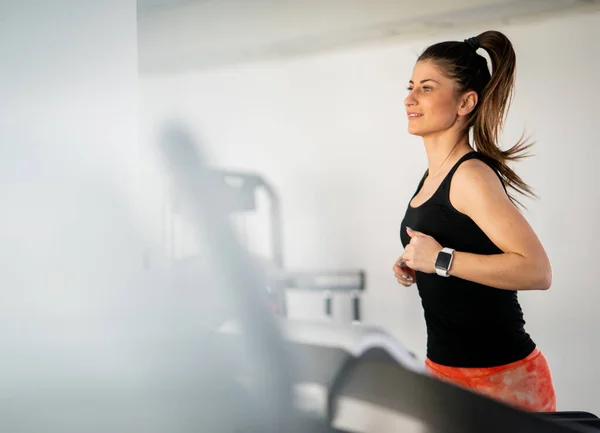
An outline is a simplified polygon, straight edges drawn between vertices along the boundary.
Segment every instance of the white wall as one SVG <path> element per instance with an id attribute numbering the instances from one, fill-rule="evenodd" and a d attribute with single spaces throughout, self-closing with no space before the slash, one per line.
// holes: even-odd
<path id="1" fill-rule="evenodd" d="M 397 285 L 390 268 L 402 250 L 397 231 L 404 209 L 425 168 L 425 155 L 420 141 L 406 133 L 403 103 L 406 84 L 418 53 L 431 42 L 422 40 L 406 44 L 359 48 L 347 51 L 177 76 L 147 77 L 141 81 L 142 138 L 147 145 L 153 141 L 153 127 L 171 116 L 186 120 L 209 147 L 215 161 L 224 168 L 257 170 L 275 185 L 283 199 L 286 265 L 291 268 L 365 268 L 368 273 L 368 290 L 364 297 L 364 321 L 386 328 L 420 356 L 424 356 L 425 332 L 420 302 L 415 288 L 407 289 Z M 538 142 L 533 159 L 520 163 L 519 172 L 539 193 L 541 200 L 529 202 L 526 214 L 548 250 L 555 271 L 552 291 L 521 294 L 529 330 L 549 359 L 555 379 L 560 409 L 600 411 L 600 381 L 595 370 L 600 351 L 596 330 L 599 324 L 595 311 L 600 294 L 595 280 L 599 191 L 591 185 L 599 162 L 596 95 L 600 93 L 600 63 L 596 59 L 599 13 L 503 28 L 515 44 L 518 61 L 517 93 L 504 137 L 508 145 L 518 139 L 524 127 Z M 291 315 L 317 317 L 322 309 L 319 297 L 291 296 Z M 478 33 L 472 30 L 449 33 L 448 38 L 461 39 Z"/>
<path id="2" fill-rule="evenodd" d="M 109 278 L 112 267 L 105 268 L 109 258 L 125 270 L 135 260 L 139 268 L 140 252 L 114 246 L 123 241 L 127 245 L 129 229 L 119 225 L 121 219 L 127 218 L 137 183 L 137 45 L 135 1 L 81 2 L 70 0 L 56 0 L 47 2 L 23 1 L 6 6 L 0 27 L 0 45 L 3 56 L 0 70 L 1 146 L 0 194 L 3 209 L 0 215 L 3 239 L 2 260 L 17 275 L 30 274 L 38 266 L 37 272 L 59 273 L 61 279 L 84 283 L 92 271 Z M 111 254 L 123 254 L 119 259 Z M 72 259 L 79 259 L 75 267 Z"/>
<path id="3" fill-rule="evenodd" d="M 22 396 L 29 396 L 28 404 L 45 408 L 61 399 L 61 390 L 72 389 L 72 381 L 83 388 L 117 365 L 106 350 L 98 350 L 98 334 L 109 333 L 108 329 L 91 329 L 92 321 L 85 321 L 91 314 L 105 315 L 111 299 L 123 297 L 123 281 L 141 269 L 141 247 L 134 197 L 137 179 L 137 44 L 135 0 L 115 0 L 99 2 L 21 0 L 3 3 L 0 18 L 0 208 L 0 322 L 3 357 L 0 369 L 0 382 L 15 399 L 17 395 L 9 386 L 14 383 Z M 62 416 L 48 409 L 16 420 L 18 414 L 8 402 L 2 408 L 4 430 L 22 430 L 27 423 L 44 423 L 43 417 Z M 33 403 L 34 396 L 43 399 L 43 390 L 55 389 L 51 401 Z M 70 422 L 73 426 L 80 415 L 70 408 Z M 35 394 L 27 394 L 28 384 L 36 389 Z M 56 428 L 55 424 L 45 424 L 44 428 Z"/>

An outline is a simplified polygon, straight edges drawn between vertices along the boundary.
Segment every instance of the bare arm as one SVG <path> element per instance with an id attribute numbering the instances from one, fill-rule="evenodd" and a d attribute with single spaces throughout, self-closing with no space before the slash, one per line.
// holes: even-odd
<path id="1" fill-rule="evenodd" d="M 494 255 L 480 255 L 456 251 L 449 274 L 467 280 L 498 288 L 512 290 L 545 290 L 551 286 L 552 272 L 548 257 L 536 234 L 524 217 L 508 198 L 498 177 L 487 165 L 478 160 L 469 160 L 462 164 L 456 172 L 452 181 L 450 195 L 451 202 L 456 209 L 470 217 L 503 253 Z"/>

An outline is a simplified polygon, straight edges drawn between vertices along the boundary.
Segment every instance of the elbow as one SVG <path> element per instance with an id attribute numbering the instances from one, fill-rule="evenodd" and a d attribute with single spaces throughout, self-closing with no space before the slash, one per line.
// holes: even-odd
<path id="1" fill-rule="evenodd" d="M 538 290 L 547 290 L 551 288 L 552 282 L 552 275 L 551 271 L 544 274 L 540 282 L 540 289 Z"/>
<path id="2" fill-rule="evenodd" d="M 547 290 L 551 288 L 552 284 L 552 269 L 550 264 L 551 263 L 547 262 L 540 266 L 537 267 L 537 272 L 534 273 L 537 275 L 535 289 L 540 290 Z"/>

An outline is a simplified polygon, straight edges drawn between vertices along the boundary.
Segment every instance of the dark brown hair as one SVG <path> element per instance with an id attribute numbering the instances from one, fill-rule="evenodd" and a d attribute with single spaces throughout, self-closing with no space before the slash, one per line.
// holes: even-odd
<path id="1" fill-rule="evenodd" d="M 523 137 L 507 151 L 499 148 L 499 136 L 512 100 L 515 79 L 516 57 L 511 41 L 503 34 L 497 31 L 486 31 L 464 42 L 448 41 L 435 44 L 427 48 L 420 56 L 418 60 L 431 60 L 441 69 L 444 74 L 458 83 L 460 92 L 475 91 L 478 95 L 478 104 L 470 115 L 466 134 L 473 127 L 473 138 L 475 149 L 492 160 L 505 184 L 519 193 L 535 197 L 531 187 L 522 180 L 508 165 L 509 161 L 518 160 L 528 156 L 525 152 L 533 143 L 526 144 Z M 490 57 L 492 69 L 491 75 L 488 67 L 487 60 L 475 51 L 479 48 L 484 49 Z M 514 202 L 520 204 L 509 192 L 509 197 Z"/>

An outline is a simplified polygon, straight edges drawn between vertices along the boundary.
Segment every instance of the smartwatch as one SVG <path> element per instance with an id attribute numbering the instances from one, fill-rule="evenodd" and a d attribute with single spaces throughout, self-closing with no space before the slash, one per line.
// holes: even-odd
<path id="1" fill-rule="evenodd" d="M 440 276 L 449 277 L 448 271 L 450 270 L 452 264 L 454 249 L 448 248 L 443 248 L 438 254 L 436 259 L 435 264 L 436 273 Z"/>

